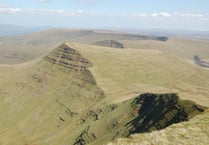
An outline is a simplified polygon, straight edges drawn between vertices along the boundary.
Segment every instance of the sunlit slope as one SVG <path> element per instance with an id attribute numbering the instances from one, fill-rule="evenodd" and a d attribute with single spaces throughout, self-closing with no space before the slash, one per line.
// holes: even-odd
<path id="1" fill-rule="evenodd" d="M 202 68 L 194 65 L 190 63 L 179 57 L 165 53 L 159 50 L 155 50 L 149 49 L 150 50 L 132 49 L 113 49 L 105 47 L 89 46 L 91 45 L 74 44 L 74 47 L 78 49 L 81 53 L 84 56 L 94 63 L 93 67 L 90 68 L 98 83 L 98 84 L 104 91 L 108 97 L 105 99 L 108 101 L 118 101 L 126 99 L 136 95 L 143 92 L 158 92 L 156 93 L 164 92 L 174 92 L 179 93 L 181 97 L 193 100 L 205 105 L 209 106 L 208 95 L 209 97 L 209 71 Z"/>
<path id="2" fill-rule="evenodd" d="M 169 54 L 172 54 L 178 56 L 182 58 L 189 59 L 193 59 L 193 56 L 196 55 L 203 59 L 209 59 L 209 40 L 203 40 L 184 38 L 170 38 L 165 42 L 161 41 L 157 41 L 149 40 L 144 41 L 136 40 L 138 41 L 127 40 L 123 40 L 119 41 L 124 45 L 124 47 L 140 49 L 151 49 L 160 50 Z"/>
<path id="3" fill-rule="evenodd" d="M 159 95 L 152 94 L 150 95 L 137 95 L 144 92 L 161 93 L 179 93 L 181 98 L 186 98 L 194 100 L 203 105 L 209 106 L 208 95 L 208 81 L 209 75 L 208 71 L 189 63 L 183 59 L 157 50 L 117 49 L 105 47 L 101 47 L 68 42 L 58 47 L 45 56 L 28 63 L 16 65 L 0 65 L 0 76 L 2 79 L 0 83 L 0 127 L 3 131 L 0 135 L 0 140 L 3 144 L 14 145 L 22 145 L 23 142 L 30 145 L 49 145 L 72 144 L 76 145 L 83 144 L 102 144 L 119 137 L 126 137 L 132 133 L 140 132 L 138 122 L 143 122 L 144 131 L 149 131 L 163 128 L 173 123 L 187 120 L 198 112 L 204 111 L 196 106 L 193 102 L 180 100 L 175 94 L 169 94 Z M 146 115 L 146 108 L 149 108 L 149 114 L 161 114 L 165 117 L 163 121 L 153 115 L 154 119 Z M 155 124 L 145 124 L 147 119 Z M 151 97 L 151 100 L 147 100 L 145 96 Z"/>
<path id="4" fill-rule="evenodd" d="M 4 124 L 4 128 L 10 128 L 2 133 L 2 138 L 0 132 L 0 140 L 2 144 L 19 145 L 23 145 L 22 140 L 24 140 L 25 144 L 37 144 L 42 145 L 51 144 L 57 141 L 62 144 L 67 143 L 73 143 L 84 127 L 78 125 L 79 117 L 76 117 L 87 110 L 104 98 L 104 94 L 97 86 L 93 76 L 87 68 L 92 65 L 88 60 L 84 58 L 67 44 L 64 44 L 54 50 L 46 56 L 40 59 L 30 63 L 13 66 L 1 66 L 0 69 L 1 69 L 0 73 L 2 80 L 0 83 L 0 108 L 1 112 L 0 117 L 0 123 Z M 19 131 L 23 138 L 18 141 L 19 137 Z M 74 131 L 72 135 L 69 134 Z"/>
<path id="5" fill-rule="evenodd" d="M 18 144 L 23 145 L 26 143 L 26 142 L 24 134 L 20 131 L 16 130 L 15 126 L 11 126 L 9 127 L 4 124 L 0 123 L 0 144 L 3 145 L 11 145 L 15 144 L 20 145 Z"/>

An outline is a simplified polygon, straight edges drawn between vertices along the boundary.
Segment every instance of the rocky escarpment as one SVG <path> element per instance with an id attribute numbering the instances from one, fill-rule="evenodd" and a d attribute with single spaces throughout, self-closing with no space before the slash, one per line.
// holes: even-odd
<path id="1" fill-rule="evenodd" d="M 45 56 L 45 58 L 44 59 L 52 63 L 53 64 L 55 64 L 63 66 L 63 67 L 71 69 L 71 71 L 81 72 L 82 71 L 86 71 L 84 70 L 92 65 L 87 59 L 83 58 L 79 52 L 69 46 L 68 43 L 64 43 L 64 44 L 60 46 L 50 53 L 49 55 Z"/>
<path id="2" fill-rule="evenodd" d="M 95 44 L 95 45 L 107 47 L 120 48 L 124 48 L 123 44 L 118 42 L 119 41 L 113 40 L 104 40 L 102 41 L 97 41 Z"/>
<path id="3" fill-rule="evenodd" d="M 203 112 L 205 108 L 199 105 L 198 105 L 191 101 L 180 100 L 177 94 L 158 94 L 160 95 L 153 94 L 147 93 L 149 94 L 143 94 L 133 100 L 132 104 L 136 117 L 130 122 L 126 125 L 130 125 L 133 127 L 132 128 L 129 133 L 139 133 L 162 129 L 172 124 L 177 123 L 184 121 L 187 121 L 194 116 Z"/>
<path id="4" fill-rule="evenodd" d="M 196 54 L 193 58 L 195 64 L 202 67 L 209 68 L 209 62 L 204 61 L 200 59 Z"/>

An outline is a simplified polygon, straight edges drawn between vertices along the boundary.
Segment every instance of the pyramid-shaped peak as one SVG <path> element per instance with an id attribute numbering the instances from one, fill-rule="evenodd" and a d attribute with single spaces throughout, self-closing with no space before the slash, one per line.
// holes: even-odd
<path id="1" fill-rule="evenodd" d="M 91 66 L 91 63 L 85 58 L 75 49 L 72 47 L 74 47 L 73 45 L 66 42 L 59 46 L 46 56 L 43 58 L 47 61 L 56 65 L 59 65 L 64 67 L 69 68 L 73 70 L 82 70 L 86 68 Z"/>
<path id="2" fill-rule="evenodd" d="M 55 50 L 61 48 L 66 48 L 67 49 L 68 48 L 76 51 L 75 47 L 74 49 L 75 45 L 74 47 L 73 43 L 69 42 L 64 42 L 64 43 L 57 47 Z"/>
<path id="3" fill-rule="evenodd" d="M 66 42 L 64 42 L 63 45 L 71 46 L 70 45 L 70 43 Z"/>

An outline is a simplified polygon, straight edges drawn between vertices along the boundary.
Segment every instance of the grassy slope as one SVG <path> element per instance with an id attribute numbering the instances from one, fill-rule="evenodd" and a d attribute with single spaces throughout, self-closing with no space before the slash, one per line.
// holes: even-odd
<path id="1" fill-rule="evenodd" d="M 93 46 L 80 44 L 74 44 L 74 47 L 78 49 L 81 53 L 84 56 L 94 63 L 93 67 L 90 68 L 98 83 L 101 88 L 103 89 L 107 96 L 106 101 L 111 102 L 119 101 L 144 92 L 153 92 L 157 93 L 168 92 L 174 92 L 179 93 L 182 98 L 189 99 L 193 100 L 203 105 L 209 106 L 208 95 L 208 91 L 209 81 L 207 81 L 209 77 L 209 71 L 189 63 L 183 59 L 163 52 L 158 50 L 125 49 L 113 49 L 102 47 Z"/>
<path id="2" fill-rule="evenodd" d="M 209 76 L 208 70 L 203 69 L 185 61 L 185 57 L 182 52 L 177 51 L 176 56 L 162 52 L 161 49 L 157 50 L 150 49 L 146 50 L 138 49 L 125 49 L 121 50 L 73 43 L 72 47 L 77 49 L 81 54 L 91 62 L 93 62 L 93 66 L 90 69 L 98 84 L 104 91 L 107 97 L 103 101 L 107 103 L 120 102 L 143 92 L 158 92 L 156 93 L 174 92 L 179 93 L 181 97 L 193 100 L 203 105 L 209 106 L 208 96 Z M 78 127 L 74 124 L 80 118 L 70 119 L 63 124 L 58 115 L 67 117 L 61 107 L 56 104 L 52 105 L 55 101 L 58 92 L 58 96 L 73 96 L 71 93 L 75 91 L 65 91 L 69 88 L 67 86 L 72 77 L 70 77 L 68 73 L 61 72 L 59 67 L 55 67 L 51 65 L 40 59 L 33 62 L 15 66 L 1 65 L 0 77 L 3 78 L 0 83 L 0 96 L 2 101 L 0 105 L 2 113 L 0 116 L 3 129 L 7 128 L 8 132 L 13 132 L 17 135 L 20 131 L 24 135 L 18 136 L 14 136 L 14 142 L 9 144 L 22 144 L 22 137 L 31 144 L 50 144 L 71 143 L 86 127 L 85 125 Z M 44 77 L 46 74 L 50 81 L 46 83 L 43 81 L 41 85 L 37 81 L 37 77 L 33 78 L 34 74 Z M 12 134 L 6 132 L 1 134 L 6 137 L 2 139 L 3 143 L 7 142 L 11 135 Z M 98 128 L 107 121 L 105 116 L 103 121 L 97 124 Z M 76 104 L 70 100 L 65 100 L 70 106 Z M 119 110 L 125 111 L 127 107 L 123 107 Z M 69 134 L 72 130 L 76 131 L 70 135 Z M 51 128 L 46 134 L 45 130 Z M 117 113 L 113 113 L 110 116 L 119 114 Z M 48 90 L 55 90 L 52 92 L 46 91 Z M 57 122 L 53 122 L 50 120 L 57 120 Z M 73 90 L 79 89 L 76 86 Z M 50 112 L 55 112 L 49 116 Z M 58 125 L 55 130 L 54 125 Z M 42 66 L 48 66 L 46 68 Z M 54 110 L 60 110 L 57 112 Z M 25 126 L 29 124 L 29 127 Z M 45 110 L 50 110 L 49 112 Z M 207 118 L 207 113 L 205 117 Z"/>
<path id="3" fill-rule="evenodd" d="M 199 40 L 183 38 L 170 38 L 165 42 L 155 41 L 151 40 L 143 41 L 135 41 L 125 40 L 119 41 L 124 44 L 124 46 L 129 48 L 144 49 L 150 49 L 161 50 L 161 51 L 181 57 L 181 58 L 192 59 L 194 55 L 198 55 L 200 58 L 204 59 L 208 59 L 209 57 L 209 41 L 207 40 Z"/>
<path id="4" fill-rule="evenodd" d="M 146 50 L 137 49 L 125 49 L 121 50 L 117 49 L 113 49 L 84 45 L 75 45 L 82 53 L 84 55 L 92 61 L 95 62 L 93 67 L 91 69 L 98 82 L 99 86 L 101 86 L 107 95 L 106 101 L 120 102 L 120 100 L 125 100 L 138 93 L 145 92 L 178 92 L 182 98 L 193 100 L 204 105 L 209 106 L 208 90 L 209 82 L 208 84 L 209 71 L 194 65 L 186 60 L 190 59 L 192 54 L 197 54 L 203 57 L 208 57 L 207 48 L 206 44 L 201 44 L 204 46 L 202 51 L 197 50 L 196 47 L 189 47 L 185 46 L 188 52 L 188 56 L 176 49 L 172 50 L 173 49 L 175 42 L 167 52 L 163 53 L 164 49 L 160 49 L 161 47 L 157 47 L 162 51 L 158 51 L 154 48 Z M 208 119 L 209 113 L 206 112 L 205 114 L 197 117 L 189 122 L 178 124 L 161 131 L 157 131 L 152 133 L 132 136 L 128 139 L 120 139 L 115 142 L 115 144 L 156 144 L 207 144 L 209 139 L 208 124 L 209 120 Z M 176 51 L 175 56 L 171 55 L 171 51 Z M 185 44 L 189 45 L 190 41 Z M 173 42 L 177 40 L 169 40 Z M 181 45 L 183 45 L 183 41 Z"/>
<path id="5" fill-rule="evenodd" d="M 160 92 L 167 92 L 179 90 L 185 98 L 190 98 L 191 90 L 193 95 L 200 97 L 202 102 L 207 102 L 205 98 L 207 90 L 199 88 L 197 86 L 207 86 L 206 82 L 202 80 L 207 80 L 206 75 L 199 75 L 199 68 L 190 66 L 185 60 L 192 64 L 193 64 L 193 55 L 197 55 L 202 59 L 207 60 L 209 57 L 209 42 L 201 40 L 193 40 L 172 38 L 165 42 L 150 40 L 143 41 L 141 40 L 133 40 L 133 37 L 129 41 L 127 37 L 120 41 L 126 47 L 140 49 L 138 50 L 129 49 L 123 50 L 113 50 L 97 47 L 83 46 L 88 47 L 93 50 L 85 49 L 90 53 L 92 61 L 97 65 L 94 70 L 96 76 L 105 86 L 102 85 L 110 95 L 120 93 L 120 95 L 130 97 L 139 92 L 155 91 Z M 118 36 L 102 33 L 98 33 L 98 34 L 88 30 L 78 30 L 50 30 L 37 33 L 30 35 L 14 37 L 2 38 L 2 40 L 0 61 L 4 63 L 13 63 L 24 62 L 45 54 L 53 48 L 67 40 L 88 43 L 96 42 L 97 40 L 112 39 L 122 39 L 120 35 Z M 121 86 L 119 90 L 112 88 L 118 85 Z M 205 74 L 204 70 L 200 69 L 200 73 Z M 184 85 L 179 86 L 176 84 L 184 84 Z M 193 87 L 188 86 L 188 84 L 192 85 Z M 172 74 L 173 78 L 169 78 Z M 196 87 L 194 87 L 194 83 L 196 83 Z M 104 56 L 104 59 L 99 59 Z M 100 67 L 104 64 L 105 67 Z M 162 79 L 163 77 L 163 81 L 158 81 Z M 185 79 L 188 82 L 184 82 Z M 174 54 L 176 58 L 173 57 Z"/>
<path id="6" fill-rule="evenodd" d="M 10 145 L 14 144 L 18 145 L 22 145 L 22 141 L 29 144 L 35 144 L 44 145 L 58 142 L 62 144 L 67 143 L 71 143 L 71 145 L 77 136 L 78 136 L 85 126 L 78 126 L 77 123 L 80 119 L 76 115 L 85 111 L 97 102 L 103 97 L 103 92 L 94 84 L 94 80 L 89 71 L 85 69 L 77 72 L 76 68 L 83 64 L 79 61 L 83 61 L 86 65 L 86 60 L 81 58 L 75 51 L 70 58 L 75 60 L 73 61 L 64 59 L 65 62 L 71 63 L 76 66 L 71 69 L 61 66 L 59 60 L 63 61 L 61 52 L 63 50 L 59 48 L 49 54 L 48 57 L 54 58 L 58 61 L 54 64 L 48 61 L 46 57 L 43 58 L 30 63 L 23 64 L 15 66 L 1 66 L 1 71 L 0 76 L 3 78 L 0 84 L 1 89 L 0 94 L 1 101 L 0 107 L 1 113 L 0 118 L 0 122 L 5 128 L 9 128 L 9 131 L 2 131 L 0 135 L 5 137 L 0 138 L 3 145 L 9 142 Z M 17 134 L 11 139 L 12 134 L 9 132 L 13 132 Z M 18 134 L 20 131 L 23 138 L 22 140 Z M 69 132 L 74 132 L 74 135 L 69 135 Z M 75 128 L 78 128 L 75 132 Z M 10 137 L 10 143 L 8 140 Z"/>

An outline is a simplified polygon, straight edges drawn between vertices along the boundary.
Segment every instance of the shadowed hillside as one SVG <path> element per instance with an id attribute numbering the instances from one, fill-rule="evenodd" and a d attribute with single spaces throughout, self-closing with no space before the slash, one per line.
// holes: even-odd
<path id="1" fill-rule="evenodd" d="M 208 144 L 208 142 L 209 136 L 208 138 L 209 130 L 209 113 L 208 111 L 200 115 L 199 115 L 191 119 L 190 121 L 177 124 L 170 126 L 165 129 L 158 131 L 154 131 L 150 133 L 136 134 L 129 136 L 129 138 L 121 138 L 111 142 L 107 144 L 109 145 L 154 145 L 163 145 L 161 144 L 170 145 L 182 144 L 185 145 L 194 145 L 199 144 L 204 145 Z"/>
<path id="2" fill-rule="evenodd" d="M 193 103 L 189 101 L 184 101 L 180 100 L 178 96 L 175 94 L 164 94 L 159 95 L 151 94 L 144 94 L 133 100 L 132 104 L 138 113 L 139 116 L 138 116 L 128 124 L 134 127 L 132 131 L 130 132 L 135 133 L 137 133 L 150 131 L 162 129 L 174 123 L 182 122 L 183 121 L 187 121 L 195 115 L 200 113 L 204 111 L 204 108 Z"/>

